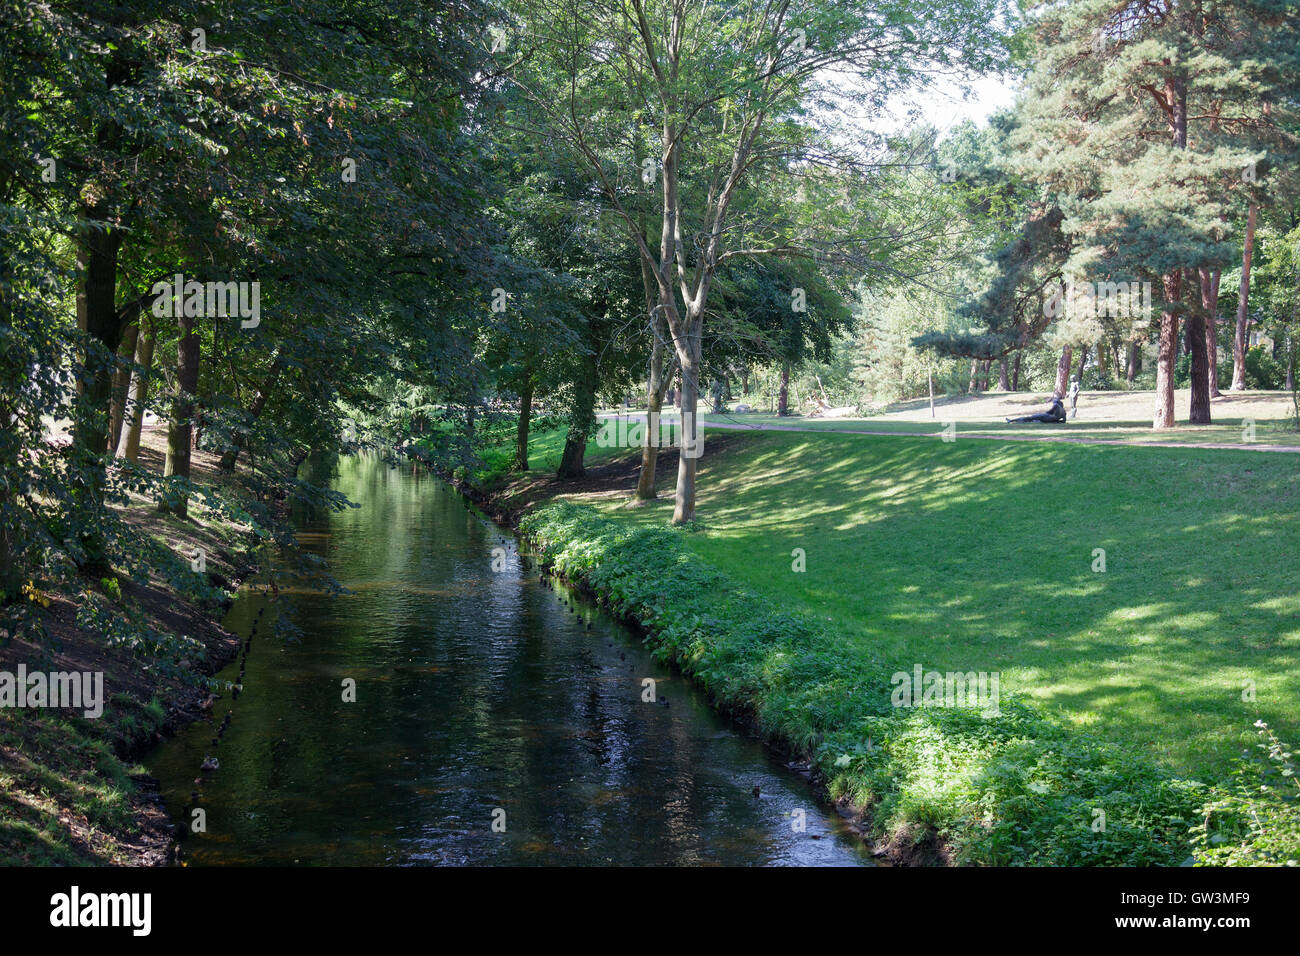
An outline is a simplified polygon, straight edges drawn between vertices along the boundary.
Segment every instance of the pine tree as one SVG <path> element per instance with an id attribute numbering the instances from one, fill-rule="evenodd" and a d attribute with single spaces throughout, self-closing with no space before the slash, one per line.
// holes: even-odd
<path id="1" fill-rule="evenodd" d="M 1238 247 L 1230 226 L 1250 203 L 1266 201 L 1271 171 L 1295 152 L 1293 105 L 1300 77 L 1297 67 L 1298 20 L 1291 4 L 1277 0 L 1130 3 L 1113 0 L 1077 0 L 1066 4 L 1040 4 L 1035 22 L 1038 55 L 1021 111 L 1020 144 L 1027 174 L 1054 191 L 1066 218 L 1062 228 L 1075 242 L 1066 270 L 1076 283 L 1151 282 L 1160 313 L 1155 429 L 1174 425 L 1173 370 L 1180 322 L 1184 322 L 1192 365 L 1191 423 L 1210 422 L 1206 317 L 1213 304 L 1201 287 L 1231 260 Z M 1146 316 L 1130 315 L 1140 326 Z"/>

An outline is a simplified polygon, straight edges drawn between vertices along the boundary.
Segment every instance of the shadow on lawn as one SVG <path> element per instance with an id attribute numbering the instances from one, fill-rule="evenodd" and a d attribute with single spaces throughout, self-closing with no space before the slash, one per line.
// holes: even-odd
<path id="1" fill-rule="evenodd" d="M 741 454 L 705 461 L 699 508 L 710 532 L 698 548 L 764 592 L 845 622 L 845 636 L 906 670 L 917 662 L 930 669 L 1007 671 L 1001 689 L 1023 692 L 1074 718 L 1143 744 L 1185 771 L 1189 765 L 1225 765 L 1261 718 L 1294 739 L 1298 725 L 1295 687 L 1300 678 L 1300 600 L 1284 559 L 1300 545 L 1300 495 L 1290 457 L 1268 462 L 1248 453 L 1219 452 L 1213 460 L 1194 450 L 991 443 L 825 435 L 806 438 L 769 434 L 749 436 Z M 807 552 L 807 574 L 791 572 L 791 549 Z M 739 547 L 753 556 L 740 567 L 725 554 Z M 1106 571 L 1093 572 L 1094 549 L 1105 549 Z M 1253 681 L 1258 703 L 1242 702 L 1246 680 Z"/>

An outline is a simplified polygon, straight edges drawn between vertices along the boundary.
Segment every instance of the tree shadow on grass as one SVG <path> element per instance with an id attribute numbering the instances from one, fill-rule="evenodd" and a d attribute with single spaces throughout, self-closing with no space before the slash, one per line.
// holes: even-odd
<path id="1" fill-rule="evenodd" d="M 842 626 L 845 639 L 907 670 L 916 662 L 931 670 L 1002 670 L 1003 690 L 1023 693 L 1077 723 L 1143 747 L 1181 771 L 1222 770 L 1249 736 L 1252 721 L 1261 717 L 1293 739 L 1300 724 L 1299 600 L 1283 559 L 1300 545 L 1300 497 L 1291 460 L 1265 461 L 1249 453 L 1218 452 L 1213 458 L 1193 449 L 1111 448 L 768 433 L 748 436 L 742 449 L 703 463 L 700 508 L 710 531 L 692 546 L 761 592 Z M 792 572 L 791 550 L 805 548 L 807 573 Z M 1098 548 L 1105 552 L 1105 570 L 1094 570 Z M 1241 699 L 1252 687 L 1256 701 Z"/>

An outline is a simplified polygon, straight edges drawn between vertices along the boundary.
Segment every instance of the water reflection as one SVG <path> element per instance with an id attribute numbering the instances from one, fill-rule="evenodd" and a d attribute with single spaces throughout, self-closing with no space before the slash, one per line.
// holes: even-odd
<path id="1" fill-rule="evenodd" d="M 512 539 L 472 510 L 445 484 L 368 458 L 341 460 L 337 487 L 362 507 L 305 522 L 303 541 L 323 556 L 351 595 L 282 588 L 279 605 L 306 636 L 289 645 L 270 637 L 271 609 L 261 619 L 240 699 L 218 701 L 213 722 L 193 726 L 158 752 L 151 764 L 178 819 L 205 754 L 216 752 L 222 766 L 204 777 L 199 805 L 206 810 L 208 831 L 186 840 L 182 856 L 191 864 L 859 864 L 871 859 L 838 818 L 817 808 L 804 781 L 775 764 L 757 743 L 732 733 L 684 681 L 654 661 L 633 636 L 599 612 L 541 584 Z M 246 635 L 267 598 L 252 594 L 238 601 L 227 624 Z M 215 724 L 233 707 L 233 722 L 218 748 L 211 744 Z M 642 679 L 657 680 L 657 703 L 642 702 Z M 346 679 L 356 681 L 356 702 L 342 701 Z M 794 832 L 792 813 L 806 811 L 806 832 Z M 492 571 L 493 548 L 504 548 L 504 570 Z"/>

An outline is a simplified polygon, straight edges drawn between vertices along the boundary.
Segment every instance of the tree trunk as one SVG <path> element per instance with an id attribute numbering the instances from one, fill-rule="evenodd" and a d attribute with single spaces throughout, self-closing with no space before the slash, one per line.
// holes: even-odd
<path id="1" fill-rule="evenodd" d="M 968 394 L 972 394 L 976 393 L 978 386 L 978 360 L 972 357 L 971 363 L 970 376 L 968 386 Z"/>
<path id="2" fill-rule="evenodd" d="M 1072 347 L 1067 345 L 1063 349 L 1059 360 L 1054 390 L 1054 394 L 1060 397 L 1067 395 L 1069 375 L 1072 363 Z"/>
<path id="3" fill-rule="evenodd" d="M 74 426 L 74 443 L 87 454 L 100 455 L 107 451 L 108 415 L 111 392 L 111 369 L 106 363 L 107 356 L 115 354 L 120 343 L 124 324 L 119 317 L 115 299 L 117 264 L 121 231 L 88 226 L 78 250 L 79 285 L 77 297 L 78 324 L 94 344 L 98 343 L 104 351 L 88 348 L 82 374 L 78 381 L 78 391 L 84 400 Z M 89 209 L 84 218 L 94 219 L 103 214 Z"/>
<path id="4" fill-rule="evenodd" d="M 127 402 L 139 332 L 139 320 L 124 329 L 117 351 L 118 364 L 113 374 L 110 404 L 109 434 L 106 448 L 110 453 L 115 453 L 121 437 L 125 408 Z"/>
<path id="5" fill-rule="evenodd" d="M 777 412 L 778 416 L 789 416 L 788 399 L 789 387 L 790 365 L 786 361 L 781 368 L 780 383 Z"/>
<path id="6" fill-rule="evenodd" d="M 1015 354 L 1011 385 L 1011 391 L 1019 391 L 1019 384 L 1022 356 L 1023 352 L 1018 350 Z"/>
<path id="7" fill-rule="evenodd" d="M 1188 313 L 1185 332 L 1187 350 L 1190 356 L 1190 399 L 1189 424 L 1211 424 L 1211 416 L 1209 382 L 1210 378 L 1206 332 L 1205 312 L 1193 307 Z M 1195 281 L 1197 273 L 1188 268 L 1186 280 L 1190 286 Z"/>
<path id="8" fill-rule="evenodd" d="M 168 426 L 168 438 L 164 472 L 165 477 L 176 476 L 189 480 L 191 473 L 191 435 L 197 406 L 196 395 L 199 375 L 200 345 L 193 317 L 185 316 L 181 303 L 177 301 L 178 321 L 177 364 L 176 379 L 171 415 Z M 158 501 L 158 510 L 184 517 L 188 516 L 188 497 L 184 492 L 167 493 Z"/>
<path id="9" fill-rule="evenodd" d="M 1202 308 L 1204 313 L 1206 346 L 1208 366 L 1208 386 L 1210 398 L 1221 397 L 1218 380 L 1217 306 L 1221 269 L 1211 269 L 1202 266 L 1199 271 L 1201 288 Z"/>
<path id="10" fill-rule="evenodd" d="M 1292 333 L 1289 330 L 1286 334 L 1286 346 L 1287 358 L 1285 388 L 1289 391 L 1295 391 L 1295 353 L 1296 351 Z"/>
<path id="11" fill-rule="evenodd" d="M 79 514 L 72 518 L 84 554 L 83 567 L 98 569 L 105 563 L 103 538 L 96 530 L 100 524 L 98 514 L 102 506 L 106 479 L 104 455 L 108 450 L 108 430 L 112 380 L 111 358 L 119 347 L 123 324 L 116 307 L 116 276 L 122 229 L 107 230 L 90 222 L 103 219 L 105 214 L 100 209 L 88 208 L 82 213 L 86 229 L 77 251 L 78 290 L 77 295 L 78 324 L 88 338 L 82 371 L 76 382 L 78 399 L 73 430 L 73 452 L 78 465 L 72 481 L 78 490 L 74 496 Z"/>
<path id="12" fill-rule="evenodd" d="M 664 353 L 662 337 L 656 328 L 653 341 L 647 388 L 646 442 L 642 449 L 642 461 L 634 496 L 635 500 L 648 501 L 656 498 L 658 442 L 664 395 L 663 361 Z"/>
<path id="13" fill-rule="evenodd" d="M 1181 291 L 1181 269 L 1163 276 L 1164 294 L 1169 306 L 1161 315 L 1156 387 L 1156 403 L 1153 419 L 1153 429 L 1171 428 L 1175 425 L 1174 404 L 1174 371 L 1179 322 L 1177 308 Z"/>
<path id="14" fill-rule="evenodd" d="M 574 392 L 565 444 L 557 474 L 560 479 L 570 480 L 585 476 L 584 458 L 588 440 L 595 423 L 595 407 L 599 382 L 598 356 L 603 348 L 593 327 L 592 338 L 587 344 L 587 349 L 580 362 L 577 377 L 573 384 Z"/>
<path id="15" fill-rule="evenodd" d="M 664 374 L 664 361 L 668 330 L 664 313 L 657 307 L 658 289 L 650 263 L 642 256 L 640 262 L 643 297 L 651 340 L 651 352 L 646 385 L 647 408 L 646 427 L 646 441 L 643 450 L 634 501 L 649 501 L 656 498 L 657 469 L 660 422 L 668 380 Z M 647 232 L 644 206 L 640 213 L 640 231 L 644 238 Z"/>
<path id="16" fill-rule="evenodd" d="M 1004 354 L 999 360 L 999 368 L 998 389 L 1004 393 L 1010 390 L 1008 362 Z"/>
<path id="17" fill-rule="evenodd" d="M 142 314 L 134 359 L 135 368 L 132 372 L 127 405 L 124 414 L 124 426 L 116 451 L 116 455 L 133 462 L 138 460 L 143 420 L 148 397 L 149 377 L 152 367 L 155 342 L 155 328 L 152 320 Z"/>
<path id="18" fill-rule="evenodd" d="M 1242 271 L 1239 289 L 1239 297 L 1235 331 L 1233 360 L 1234 368 L 1231 390 L 1238 391 L 1245 389 L 1245 361 L 1250 275 L 1256 224 L 1257 206 L 1252 204 L 1249 208 L 1245 240 L 1243 248 Z"/>
<path id="19" fill-rule="evenodd" d="M 1142 347 L 1140 342 L 1130 342 L 1127 351 L 1126 380 L 1129 385 L 1134 384 L 1136 376 L 1141 370 L 1142 363 L 1141 352 Z"/>
<path id="20" fill-rule="evenodd" d="M 277 352 L 266 377 L 254 398 L 253 402 L 248 411 L 247 422 L 233 429 L 231 437 L 233 447 L 224 451 L 219 464 L 219 470 L 229 473 L 234 470 L 240 452 L 247 447 L 249 431 L 262 412 L 283 369 L 283 357 Z"/>
<path id="21" fill-rule="evenodd" d="M 516 447 L 513 465 L 513 469 L 525 473 L 528 469 L 528 446 L 531 411 L 535 385 L 531 369 L 526 368 L 524 385 L 520 395 L 520 409 L 516 433 Z"/>
<path id="22" fill-rule="evenodd" d="M 693 328 L 690 336 L 690 357 L 682 362 L 681 438 L 678 459 L 678 470 L 673 519 L 674 524 L 686 523 L 694 518 L 696 505 L 696 479 L 698 458 L 685 453 L 687 446 L 697 442 L 699 425 L 697 416 L 699 355 L 700 347 L 698 326 L 692 321 Z"/>
<path id="23" fill-rule="evenodd" d="M 20 558 L 25 550 L 25 537 L 20 523 L 12 517 L 15 510 L 16 489 L 10 481 L 0 481 L 0 513 L 7 517 L 0 521 L 0 607 L 16 602 L 19 598 L 24 567 L 20 566 Z M 17 396 L 0 393 L 0 424 L 6 427 L 0 434 L 0 449 L 5 457 L 6 466 L 10 466 L 22 454 L 21 441 L 17 433 L 9 428 L 17 413 Z M 0 246 L 0 289 L 10 289 L 9 257 L 5 247 Z M 8 293 L 0 291 L 0 328 L 9 328 L 11 321 L 11 307 Z"/>

